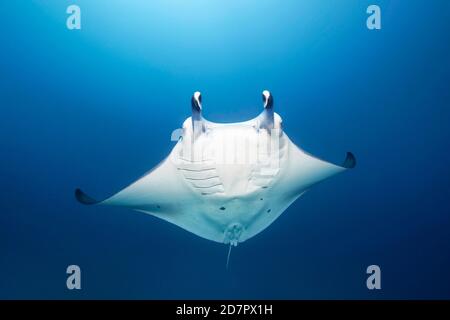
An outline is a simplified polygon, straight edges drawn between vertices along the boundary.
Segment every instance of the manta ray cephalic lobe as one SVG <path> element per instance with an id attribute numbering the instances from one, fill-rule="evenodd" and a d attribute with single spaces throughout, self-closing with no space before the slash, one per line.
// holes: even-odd
<path id="1" fill-rule="evenodd" d="M 283 131 L 281 118 L 274 110 L 274 102 L 272 94 L 266 90 L 262 94 L 264 109 L 260 115 L 248 121 L 236 123 L 217 123 L 208 121 L 202 117 L 202 100 L 199 92 L 194 93 L 191 100 L 192 116 L 185 120 L 177 142 L 167 158 L 147 174 L 114 195 L 102 201 L 97 201 L 79 189 L 74 192 L 77 200 L 84 204 L 109 205 L 129 208 L 158 217 L 206 239 L 235 246 L 240 243 L 254 236 L 269 226 L 292 203 L 313 185 L 325 179 L 355 166 L 356 160 L 352 153 L 348 152 L 344 163 L 340 166 L 313 157 L 296 146 Z"/>

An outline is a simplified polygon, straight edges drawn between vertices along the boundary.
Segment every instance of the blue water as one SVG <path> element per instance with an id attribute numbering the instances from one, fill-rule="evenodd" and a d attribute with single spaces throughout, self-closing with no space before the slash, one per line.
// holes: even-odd
<path id="1" fill-rule="evenodd" d="M 312 1 L 109 1 L 22 1 L 0 1 L 0 298 L 208 298 L 335 298 L 450 298 L 450 4 L 449 0 L 417 1 L 382 0 Z M 274 95 L 276 111 L 283 117 L 284 127 L 291 139 L 305 150 L 330 161 L 340 162 L 349 150 L 357 156 L 357 168 L 319 184 L 290 207 L 267 230 L 232 250 L 229 270 L 225 268 L 228 247 L 201 238 L 154 217 L 119 208 L 82 206 L 74 200 L 73 191 L 78 186 L 101 199 L 119 190 L 159 163 L 174 146 L 169 136 L 190 114 L 190 95 L 196 90 L 202 90 L 205 118 L 219 122 L 248 120 L 261 112 L 261 90 L 270 89 Z M 66 290 L 66 266 L 77 263 L 82 269 L 82 290 Z M 382 10 L 382 30 L 369 32 L 366 26 L 368 4 L 379 4 Z M 66 29 L 66 6 L 75 3 L 81 7 L 82 30 Z M 366 289 L 366 267 L 372 264 L 381 266 L 381 290 Z"/>

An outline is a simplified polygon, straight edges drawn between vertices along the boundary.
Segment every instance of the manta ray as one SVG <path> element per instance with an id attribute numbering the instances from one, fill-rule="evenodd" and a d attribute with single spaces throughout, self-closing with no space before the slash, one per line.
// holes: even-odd
<path id="1" fill-rule="evenodd" d="M 104 200 L 97 201 L 79 189 L 75 190 L 76 200 L 87 205 L 108 205 L 128 208 L 161 218 L 203 238 L 232 246 L 250 239 L 268 227 L 298 198 L 312 186 L 330 177 L 355 166 L 356 160 L 352 153 L 348 152 L 342 165 L 336 165 L 312 156 L 295 145 L 283 130 L 281 117 L 274 111 L 274 100 L 270 91 L 264 90 L 262 94 L 263 102 L 263 111 L 255 118 L 248 121 L 235 123 L 217 123 L 206 120 L 202 115 L 202 95 L 196 91 L 191 98 L 192 115 L 185 120 L 181 129 L 174 132 L 173 136 L 177 142 L 167 158 L 148 173 L 119 192 Z"/>

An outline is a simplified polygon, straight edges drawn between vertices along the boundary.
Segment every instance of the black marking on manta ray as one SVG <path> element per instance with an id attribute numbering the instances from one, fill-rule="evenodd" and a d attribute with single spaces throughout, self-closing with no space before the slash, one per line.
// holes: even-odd
<path id="1" fill-rule="evenodd" d="M 351 169 L 355 167 L 356 165 L 356 159 L 354 155 L 350 152 L 347 152 L 346 159 L 345 159 L 343 164 L 342 165 L 344 168 Z"/>
<path id="2" fill-rule="evenodd" d="M 97 201 L 97 200 L 89 196 L 80 189 L 78 187 L 75 191 L 75 196 L 78 201 L 83 204 L 88 205 L 93 205 L 98 203 L 102 201 Z"/>
<path id="3" fill-rule="evenodd" d="M 269 209 L 268 208 L 267 213 L 270 213 L 271 211 L 271 209 Z"/>
<path id="4" fill-rule="evenodd" d="M 226 208 L 222 206 L 223 207 L 218 208 L 221 210 L 225 210 Z"/>

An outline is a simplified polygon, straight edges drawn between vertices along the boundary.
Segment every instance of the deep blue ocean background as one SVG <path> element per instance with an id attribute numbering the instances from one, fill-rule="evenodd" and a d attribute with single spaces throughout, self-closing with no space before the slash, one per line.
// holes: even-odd
<path id="1" fill-rule="evenodd" d="M 0 298 L 48 298 L 71 299 L 89 298 L 152 299 L 178 298 L 371 299 L 412 298 L 450 298 L 450 0 L 418 1 L 382 0 L 249 1 L 155 1 L 21 0 L 0 2 Z M 232 250 L 229 270 L 225 269 L 227 246 L 208 241 L 154 217 L 119 208 L 82 206 L 73 199 L 76 186 L 101 199 L 128 185 L 163 159 L 174 145 L 169 136 L 190 114 L 190 95 L 196 90 L 202 91 L 205 117 L 216 122 L 242 121 L 254 117 L 262 110 L 261 91 L 268 88 L 274 94 L 276 111 L 283 117 L 285 131 L 295 143 L 314 155 L 339 163 L 350 150 L 357 156 L 358 167 L 314 187 L 280 216 L 268 229 Z M 82 290 L 66 290 L 66 266 L 77 263 L 82 269 Z M 376 3 L 382 8 L 382 29 L 374 32 L 366 29 L 367 6 Z M 382 267 L 381 291 L 366 289 L 366 268 L 373 263 Z M 71 3 L 81 6 L 82 30 L 66 29 L 66 9 Z"/>

